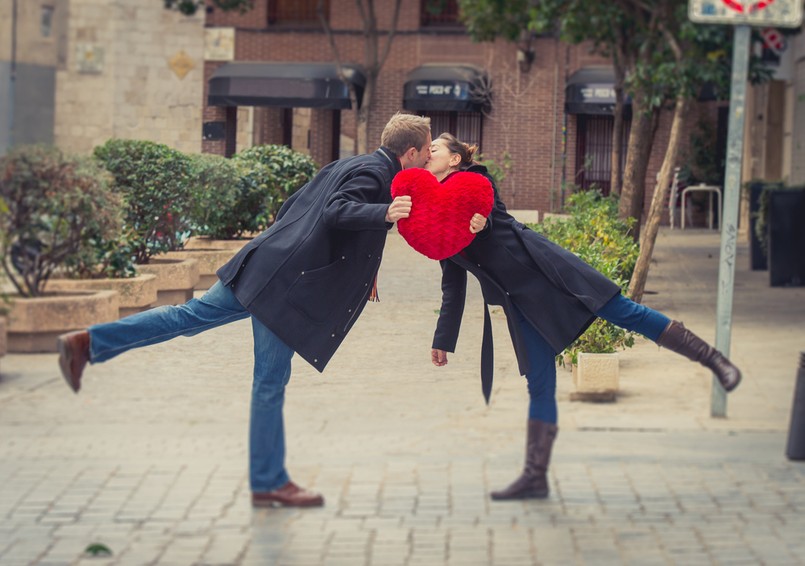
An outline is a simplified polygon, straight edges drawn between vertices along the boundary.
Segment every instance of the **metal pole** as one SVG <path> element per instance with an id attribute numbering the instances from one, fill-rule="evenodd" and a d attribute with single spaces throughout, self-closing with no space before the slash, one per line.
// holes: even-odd
<path id="1" fill-rule="evenodd" d="M 7 150 L 12 149 L 14 142 L 14 126 L 16 77 L 17 41 L 17 30 L 18 8 L 17 0 L 12 0 L 12 7 L 11 52 L 10 70 L 9 91 L 9 118 L 8 125 L 9 129 L 8 138 L 8 145 Z"/>
<path id="2" fill-rule="evenodd" d="M 729 356 L 731 333 L 734 279 L 737 242 L 737 227 L 742 165 L 746 86 L 748 75 L 748 61 L 750 37 L 750 27 L 746 25 L 735 26 L 733 53 L 728 130 L 728 142 L 724 192 L 724 201 L 721 222 L 721 242 L 717 302 L 716 349 Z M 711 417 L 726 417 L 726 393 L 714 375 L 711 399 Z"/>

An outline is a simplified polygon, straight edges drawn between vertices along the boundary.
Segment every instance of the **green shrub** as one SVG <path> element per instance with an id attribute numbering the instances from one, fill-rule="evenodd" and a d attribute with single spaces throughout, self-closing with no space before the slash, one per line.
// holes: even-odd
<path id="1" fill-rule="evenodd" d="M 136 266 L 134 262 L 135 252 L 132 242 L 137 240 L 123 227 L 120 232 L 107 237 L 94 237 L 89 239 L 89 245 L 65 262 L 64 268 L 60 274 L 68 278 L 79 279 L 112 278 L 128 278 L 137 276 Z"/>
<path id="2" fill-rule="evenodd" d="M 23 146 L 0 158 L 0 196 L 5 202 L 6 208 L 0 212 L 0 252 L 5 273 L 20 295 L 30 297 L 41 296 L 46 282 L 54 272 L 82 259 L 92 257 L 95 242 L 114 238 L 121 228 L 121 198 L 110 189 L 111 177 L 92 160 L 69 156 L 54 148 L 41 146 Z"/>
<path id="3" fill-rule="evenodd" d="M 136 264 L 145 264 L 155 255 L 180 248 L 189 231 L 188 223 L 190 203 L 191 162 L 189 157 L 167 146 L 148 141 L 112 139 L 94 149 L 94 155 L 113 176 L 115 189 L 124 197 L 124 219 L 128 234 L 128 242 L 133 252 Z"/>
<path id="4" fill-rule="evenodd" d="M 260 232 L 268 226 L 267 202 L 271 191 L 272 174 L 268 166 L 256 161 L 228 159 L 218 156 L 207 155 L 193 157 L 193 174 L 192 191 L 194 203 L 191 207 L 190 218 L 191 229 L 195 234 L 208 236 L 218 239 L 232 239 L 249 233 Z"/>
<path id="5" fill-rule="evenodd" d="M 240 215 L 238 208 L 241 187 L 240 176 L 241 167 L 233 161 L 222 156 L 211 154 L 194 154 L 189 156 L 191 161 L 191 201 L 189 213 L 190 230 L 193 234 L 209 236 L 218 239 L 227 239 L 235 237 L 244 231 L 239 221 Z"/>
<path id="6" fill-rule="evenodd" d="M 630 234 L 634 221 L 631 217 L 626 221 L 618 219 L 618 201 L 613 197 L 602 197 L 598 191 L 581 191 L 570 195 L 566 206 L 567 218 L 551 218 L 538 225 L 529 225 L 533 229 L 541 233 L 557 244 L 572 252 L 618 285 L 625 293 L 640 250 Z M 634 340 L 633 334 L 601 319 L 597 319 L 584 334 L 565 350 L 572 362 L 576 364 L 578 353 L 610 353 L 633 346 Z M 557 357 L 560 364 L 564 364 L 564 353 Z"/>
<path id="7" fill-rule="evenodd" d="M 479 154 L 476 160 L 479 164 L 483 165 L 487 168 L 488 172 L 495 180 L 498 185 L 502 184 L 506 177 L 507 177 L 513 166 L 513 160 L 510 153 L 507 151 L 503 151 L 500 155 L 500 160 L 498 161 L 484 154 Z"/>
<path id="8" fill-rule="evenodd" d="M 232 159 L 247 165 L 249 174 L 244 175 L 242 193 L 249 196 L 249 203 L 257 204 L 250 199 L 261 191 L 266 190 L 263 196 L 264 210 L 255 218 L 256 231 L 262 230 L 273 222 L 280 208 L 291 195 L 313 178 L 317 171 L 317 165 L 310 157 L 282 145 L 262 145 L 247 149 L 235 155 Z"/>

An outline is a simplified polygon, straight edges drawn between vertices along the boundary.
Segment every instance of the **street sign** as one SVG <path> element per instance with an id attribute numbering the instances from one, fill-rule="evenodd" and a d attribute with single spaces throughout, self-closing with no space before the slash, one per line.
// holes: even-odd
<path id="1" fill-rule="evenodd" d="M 743 25 L 767 27 L 788 27 L 795 28 L 801 25 L 803 13 L 803 0 L 690 0 L 688 14 L 691 21 L 698 23 Z"/>

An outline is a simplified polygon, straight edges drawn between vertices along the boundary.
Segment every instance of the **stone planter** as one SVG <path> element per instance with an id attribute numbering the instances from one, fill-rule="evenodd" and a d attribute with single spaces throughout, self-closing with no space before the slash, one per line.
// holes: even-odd
<path id="1" fill-rule="evenodd" d="M 98 290 L 96 291 L 76 291 L 68 293 L 55 293 L 47 296 L 32 298 L 12 297 L 8 318 L 8 351 L 16 353 L 57 352 L 56 339 L 62 333 L 85 328 L 94 324 L 114 321 L 118 319 L 119 303 L 117 291 Z"/>
<path id="2" fill-rule="evenodd" d="M 615 401 L 619 385 L 619 362 L 617 353 L 603 354 L 579 353 L 577 365 L 573 366 L 573 378 L 576 389 L 570 395 L 570 401 L 586 401 L 609 402 Z"/>
<path id="3" fill-rule="evenodd" d="M 127 278 L 75 279 L 53 279 L 49 280 L 46 287 L 48 291 L 57 291 L 94 290 L 105 289 L 117 291 L 119 300 L 119 314 L 120 318 L 146 310 L 157 302 L 157 287 L 156 276 L 152 274 L 141 274 L 135 277 Z"/>
<path id="4" fill-rule="evenodd" d="M 197 260 L 199 265 L 199 280 L 195 287 L 196 290 L 208 290 L 218 279 L 216 271 L 234 256 L 238 249 L 194 248 L 190 249 L 166 253 L 164 257 L 175 259 L 186 259 L 191 258 Z"/>
<path id="5" fill-rule="evenodd" d="M 234 239 L 219 240 L 210 238 L 205 236 L 195 236 L 188 239 L 184 246 L 184 250 L 205 249 L 228 249 L 233 250 L 233 253 L 239 250 L 250 241 L 253 237 L 245 237 Z"/>
<path id="6" fill-rule="evenodd" d="M 149 264 L 136 266 L 139 273 L 156 275 L 157 299 L 153 306 L 175 305 L 184 303 L 193 297 L 194 289 L 199 280 L 199 265 L 196 259 L 172 259 L 161 256 L 151 259 Z"/>
<path id="7" fill-rule="evenodd" d="M 7 320 L 4 316 L 0 316 L 0 357 L 4 356 L 7 352 Z"/>

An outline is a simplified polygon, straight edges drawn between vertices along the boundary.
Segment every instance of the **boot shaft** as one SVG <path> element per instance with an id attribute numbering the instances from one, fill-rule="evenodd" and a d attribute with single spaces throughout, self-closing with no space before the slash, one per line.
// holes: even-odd
<path id="1" fill-rule="evenodd" d="M 553 444 L 558 433 L 558 428 L 555 424 L 549 423 L 535 419 L 529 419 L 527 427 L 527 434 L 525 468 L 525 472 L 538 472 L 545 473 L 548 468 Z"/>

